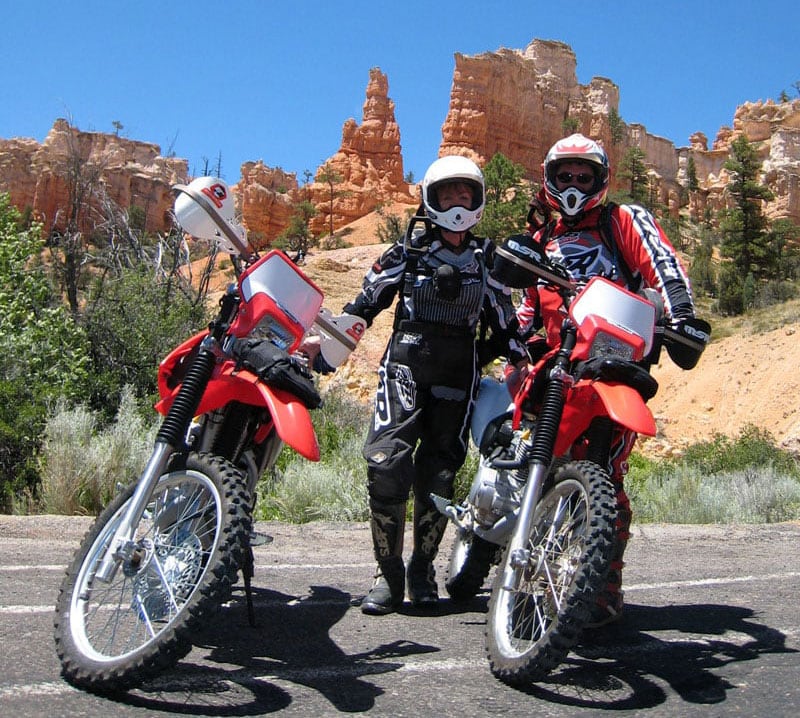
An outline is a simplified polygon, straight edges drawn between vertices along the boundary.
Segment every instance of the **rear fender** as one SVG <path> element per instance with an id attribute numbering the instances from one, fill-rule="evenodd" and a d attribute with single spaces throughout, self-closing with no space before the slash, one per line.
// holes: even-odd
<path id="1" fill-rule="evenodd" d="M 234 362 L 227 361 L 216 367 L 196 413 L 200 415 L 221 408 L 233 400 L 255 406 L 264 407 L 269 411 L 274 423 L 278 436 L 302 456 L 312 461 L 319 461 L 320 452 L 309 410 L 306 406 L 290 393 L 267 385 L 254 374 L 246 370 L 236 370 Z M 180 389 L 179 385 L 172 390 L 155 405 L 156 410 L 165 416 Z"/>
<path id="2" fill-rule="evenodd" d="M 588 427 L 593 419 L 600 416 L 607 416 L 616 424 L 642 435 L 655 436 L 657 429 L 653 415 L 639 393 L 634 389 L 622 383 L 586 380 L 579 380 L 569 391 L 565 405 L 554 452 L 557 457 L 565 454 L 578 438 Z"/>

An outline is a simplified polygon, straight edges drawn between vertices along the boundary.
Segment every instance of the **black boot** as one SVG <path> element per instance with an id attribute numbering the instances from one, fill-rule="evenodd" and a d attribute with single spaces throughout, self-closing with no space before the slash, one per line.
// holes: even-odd
<path id="1" fill-rule="evenodd" d="M 405 503 L 387 504 L 370 499 L 371 524 L 374 552 L 378 565 L 373 585 L 361 604 L 362 612 L 369 615 L 384 615 L 396 611 L 403 603 L 405 591 L 405 579 L 402 555 L 406 508 Z"/>
<path id="2" fill-rule="evenodd" d="M 624 555 L 630 534 L 630 528 L 632 517 L 629 501 L 620 481 L 617 485 L 617 519 L 615 527 L 614 548 L 606 585 L 599 595 L 595 604 L 592 608 L 590 621 L 586 624 L 586 628 L 598 628 L 617 621 L 621 618 L 624 606 L 624 592 L 622 588 L 622 570 L 624 566 Z"/>
<path id="3" fill-rule="evenodd" d="M 439 598 L 433 563 L 448 522 L 447 517 L 442 514 L 428 501 L 421 501 L 415 497 L 414 506 L 414 547 L 407 574 L 409 597 L 415 607 L 430 608 L 437 606 Z"/>

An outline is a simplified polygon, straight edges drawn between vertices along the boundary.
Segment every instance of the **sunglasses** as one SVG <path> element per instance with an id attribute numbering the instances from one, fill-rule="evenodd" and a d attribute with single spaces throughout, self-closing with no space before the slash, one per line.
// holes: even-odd
<path id="1" fill-rule="evenodd" d="M 561 172 L 556 175 L 557 180 L 563 183 L 568 183 L 574 180 L 581 184 L 585 185 L 594 182 L 595 176 L 590 173 L 584 173 L 574 174 L 570 172 Z"/>

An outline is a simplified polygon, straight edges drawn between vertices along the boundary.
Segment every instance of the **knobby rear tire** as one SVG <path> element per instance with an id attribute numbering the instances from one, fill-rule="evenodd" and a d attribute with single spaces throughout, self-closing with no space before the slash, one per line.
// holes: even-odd
<path id="1" fill-rule="evenodd" d="M 527 568 L 517 570 L 517 586 L 504 586 L 504 570 L 510 559 L 507 548 L 496 574 L 489 603 L 486 632 L 486 648 L 492 673 L 505 683 L 518 686 L 541 680 L 561 663 L 580 638 L 582 630 L 590 619 L 592 608 L 607 579 L 614 546 L 614 526 L 616 519 L 615 491 L 607 473 L 591 461 L 568 462 L 557 471 L 553 487 L 545 493 L 536 509 L 527 544 L 531 554 Z"/>
<path id="2" fill-rule="evenodd" d="M 183 468 L 173 470 L 159 478 L 134 538 L 140 553 L 135 561 L 122 561 L 110 583 L 95 581 L 94 574 L 135 487 L 130 486 L 107 506 L 85 536 L 62 583 L 56 607 L 55 642 L 64 678 L 76 687 L 103 694 L 125 691 L 173 666 L 191 650 L 193 638 L 231 595 L 251 525 L 250 504 L 242 474 L 225 460 L 209 454 L 189 454 Z"/>
<path id="3" fill-rule="evenodd" d="M 500 550 L 500 547 L 485 540 L 471 532 L 464 529 L 458 529 L 450 555 L 448 570 L 445 586 L 449 596 L 456 602 L 466 602 L 474 598 L 481 589 L 490 572 L 496 552 Z"/>

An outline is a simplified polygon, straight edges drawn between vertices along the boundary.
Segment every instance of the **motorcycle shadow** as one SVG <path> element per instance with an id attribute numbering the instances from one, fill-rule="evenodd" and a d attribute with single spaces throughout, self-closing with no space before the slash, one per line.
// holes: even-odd
<path id="1" fill-rule="evenodd" d="M 256 626 L 248 625 L 244 593 L 237 588 L 233 600 L 200 636 L 192 653 L 170 672 L 121 697 L 125 703 L 155 710 L 193 715 L 260 715 L 284 709 L 291 705 L 295 697 L 275 682 L 296 684 L 318 691 L 340 712 L 360 712 L 370 710 L 384 690 L 368 680 L 368 676 L 400 670 L 405 656 L 438 651 L 437 647 L 406 641 L 394 641 L 360 653 L 347 654 L 330 635 L 330 631 L 344 616 L 353 604 L 350 594 L 331 587 L 311 586 L 309 595 L 300 597 L 262 588 L 252 588 Z"/>
<path id="2" fill-rule="evenodd" d="M 521 689 L 528 694 L 553 702 L 568 705 L 620 710 L 651 708 L 666 702 L 669 694 L 658 683 L 667 683 L 686 703 L 714 705 L 723 702 L 734 685 L 717 672 L 728 664 L 754 660 L 765 654 L 796 653 L 796 649 L 786 648 L 786 635 L 754 620 L 755 611 L 745 607 L 714 604 L 698 604 L 655 607 L 626 604 L 623 621 L 602 628 L 585 631 L 583 638 L 564 663 L 544 681 Z"/>

